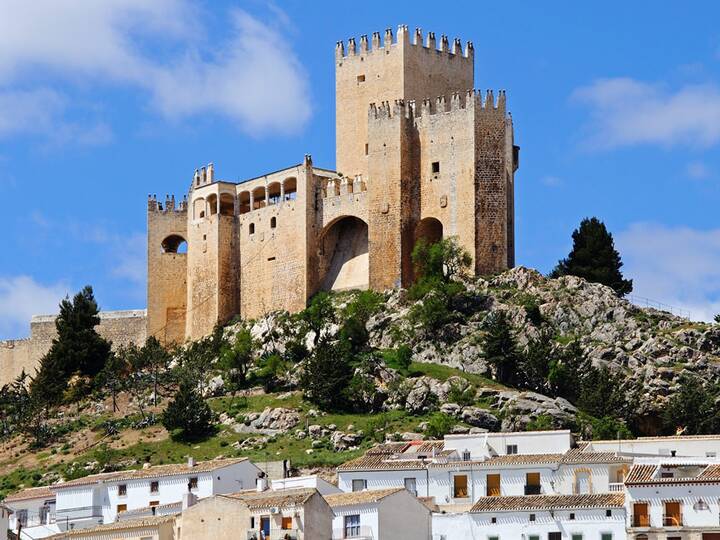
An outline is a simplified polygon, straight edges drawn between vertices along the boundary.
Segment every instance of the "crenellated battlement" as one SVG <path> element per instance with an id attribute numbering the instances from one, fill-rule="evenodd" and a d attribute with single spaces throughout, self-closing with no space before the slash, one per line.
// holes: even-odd
<path id="1" fill-rule="evenodd" d="M 474 48 L 471 41 L 467 41 L 463 50 L 462 41 L 458 38 L 454 38 L 451 45 L 448 36 L 442 34 L 438 43 L 434 32 L 429 32 L 424 38 L 421 28 L 416 28 L 412 36 L 407 25 L 399 25 L 395 37 L 391 28 L 385 30 L 381 41 L 381 32 L 373 32 L 369 41 L 366 33 L 359 38 L 359 48 L 354 37 L 349 38 L 347 42 L 341 41 L 336 42 L 336 60 L 340 61 L 357 56 L 363 56 L 381 51 L 387 51 L 392 45 L 400 43 L 409 46 L 420 47 L 428 51 L 434 51 L 438 53 L 444 53 L 450 56 L 470 59 L 474 58 Z"/>
<path id="2" fill-rule="evenodd" d="M 183 195 L 183 200 L 176 205 L 175 195 L 166 195 L 165 202 L 166 203 L 158 202 L 156 194 L 148 194 L 148 212 L 160 212 L 164 213 L 175 212 L 186 212 L 188 207 L 187 195 Z"/>
<path id="3" fill-rule="evenodd" d="M 391 103 L 387 101 L 380 102 L 379 104 L 371 103 L 368 110 L 368 119 L 373 120 L 403 116 L 409 119 L 450 112 L 469 109 L 476 109 L 484 113 L 500 114 L 504 115 L 506 111 L 506 90 L 499 90 L 497 100 L 492 90 L 487 90 L 485 94 L 478 90 L 469 90 L 463 93 L 457 92 L 449 96 L 439 96 L 433 99 L 425 98 L 419 106 L 413 101 L 395 100 Z"/>

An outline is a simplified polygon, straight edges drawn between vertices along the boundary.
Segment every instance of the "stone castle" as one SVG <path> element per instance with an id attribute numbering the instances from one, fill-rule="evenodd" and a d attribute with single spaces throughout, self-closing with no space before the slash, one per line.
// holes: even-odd
<path id="1" fill-rule="evenodd" d="M 300 311 L 317 291 L 362 288 L 381 290 L 408 285 L 414 280 L 411 253 L 417 240 L 455 236 L 471 255 L 476 274 L 496 273 L 514 265 L 514 174 L 518 166 L 519 148 L 514 145 L 512 120 L 506 110 L 505 92 L 481 94 L 474 90 L 474 49 L 470 41 L 463 47 L 460 41 L 409 30 L 402 24 L 394 37 L 391 30 L 336 44 L 336 171 L 316 167 L 308 154 L 299 164 L 237 183 L 216 179 L 213 164 L 195 171 L 187 196 L 176 204 L 175 197 L 148 198 L 148 285 L 146 325 L 129 324 L 137 342 L 152 334 L 165 343 L 177 343 L 207 335 L 215 325 L 237 316 L 253 318 L 271 310 Z M 0 343 L 0 381 L 6 381 L 6 351 Z M 26 366 L 38 360 L 28 358 Z"/>

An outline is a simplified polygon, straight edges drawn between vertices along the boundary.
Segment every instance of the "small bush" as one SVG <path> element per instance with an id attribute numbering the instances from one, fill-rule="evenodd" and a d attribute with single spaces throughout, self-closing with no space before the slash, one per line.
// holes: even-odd
<path id="1" fill-rule="evenodd" d="M 440 439 L 451 431 L 456 422 L 454 418 L 446 414 L 437 412 L 433 414 L 429 419 L 426 434 L 431 438 L 436 439 Z"/>

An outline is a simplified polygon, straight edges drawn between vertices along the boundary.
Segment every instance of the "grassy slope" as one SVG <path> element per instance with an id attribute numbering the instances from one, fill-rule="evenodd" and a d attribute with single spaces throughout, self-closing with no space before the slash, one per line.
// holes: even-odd
<path id="1" fill-rule="evenodd" d="M 294 467 L 332 467 L 356 457 L 375 442 L 372 437 L 383 424 L 385 433 L 416 431 L 419 423 L 428 419 L 427 415 L 412 416 L 402 411 L 392 411 L 381 414 L 328 414 L 312 418 L 306 413 L 315 406 L 303 400 L 298 391 L 288 395 L 268 394 L 247 397 L 246 401 L 228 396 L 208 399 L 212 409 L 219 414 L 224 412 L 241 420 L 246 413 L 260 412 L 267 407 L 284 407 L 298 410 L 302 421 L 292 431 L 273 438 L 261 448 L 249 450 L 236 450 L 230 445 L 250 437 L 258 437 L 253 434 L 238 434 L 224 426 L 219 425 L 216 433 L 204 440 L 191 443 L 185 443 L 172 440 L 162 426 L 156 425 L 139 430 L 126 429 L 115 435 L 103 438 L 102 424 L 110 415 L 83 415 L 73 424 L 86 431 L 86 437 L 94 447 L 86 449 L 87 443 L 78 450 L 66 441 L 78 432 L 71 431 L 51 447 L 34 453 L 28 449 L 7 453 L 4 459 L 0 458 L 0 469 L 7 472 L 0 477 L 0 497 L 18 489 L 42 484 L 42 474 L 55 471 L 66 478 L 80 476 L 97 471 L 72 468 L 72 463 L 83 465 L 88 462 L 115 463 L 126 461 L 137 461 L 132 467 L 139 467 L 146 461 L 155 464 L 183 462 L 189 454 L 199 460 L 213 459 L 218 456 L 246 456 L 258 463 L 283 459 L 289 459 Z M 329 446 L 315 449 L 310 453 L 312 441 L 309 437 L 297 439 L 294 431 L 313 424 L 326 425 L 334 424 L 343 432 L 351 425 L 357 430 L 362 430 L 367 434 L 358 450 L 337 452 Z M 481 376 L 465 373 L 448 367 L 433 364 L 413 363 L 408 372 L 413 376 L 427 375 L 442 381 L 456 374 L 464 377 L 477 386 L 499 386 Z"/>

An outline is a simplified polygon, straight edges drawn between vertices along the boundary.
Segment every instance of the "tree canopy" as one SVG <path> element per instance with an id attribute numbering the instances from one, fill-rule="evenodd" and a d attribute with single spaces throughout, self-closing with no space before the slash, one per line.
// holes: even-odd
<path id="1" fill-rule="evenodd" d="M 569 275 L 581 277 L 589 281 L 603 284 L 612 288 L 618 295 L 623 296 L 633 291 L 633 282 L 624 278 L 620 270 L 623 265 L 619 252 L 615 249 L 613 237 L 604 224 L 596 217 L 582 219 L 579 228 L 572 233 L 573 247 L 567 258 L 560 260 L 550 275 L 554 277 Z"/>

